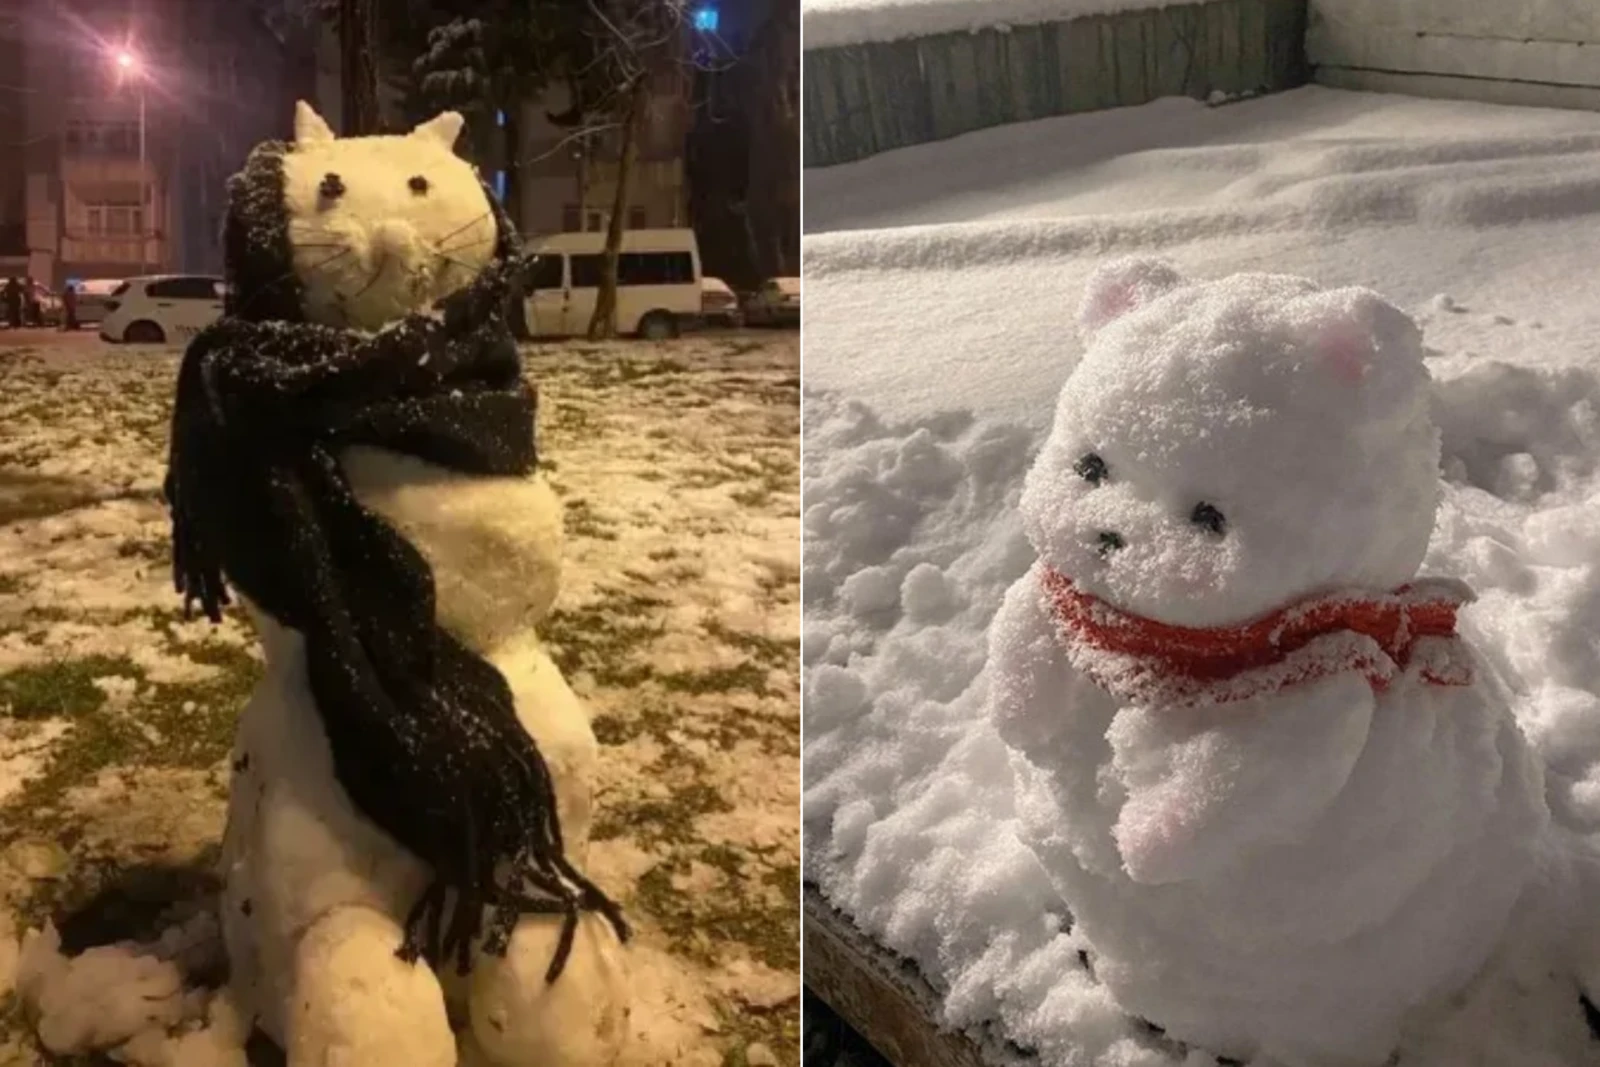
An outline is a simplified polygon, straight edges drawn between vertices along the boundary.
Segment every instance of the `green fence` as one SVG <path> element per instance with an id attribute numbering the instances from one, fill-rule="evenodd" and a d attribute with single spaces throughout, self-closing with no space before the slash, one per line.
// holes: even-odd
<path id="1" fill-rule="evenodd" d="M 822 166 L 859 159 L 886 150 L 950 137 L 979 128 L 1084 111 L 1138 105 L 1164 96 L 1275 91 L 1303 84 L 1307 78 L 1304 50 L 1307 0 L 1206 0 L 1199 2 L 1056 22 L 804 51 L 804 166 Z"/>

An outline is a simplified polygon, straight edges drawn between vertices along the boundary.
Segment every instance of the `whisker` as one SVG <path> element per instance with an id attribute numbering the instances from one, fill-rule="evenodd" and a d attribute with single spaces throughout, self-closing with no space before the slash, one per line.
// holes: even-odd
<path id="1" fill-rule="evenodd" d="M 388 263 L 387 255 L 378 265 L 365 285 L 360 290 L 343 299 L 353 300 L 359 298 L 375 284 L 386 268 Z"/>
<path id="2" fill-rule="evenodd" d="M 475 271 L 479 269 L 473 265 L 463 260 L 454 257 L 445 252 L 436 250 L 435 254 L 451 263 L 455 264 L 470 271 Z"/>
<path id="3" fill-rule="evenodd" d="M 444 235 L 435 242 L 436 246 L 442 245 L 458 234 L 459 234 L 480 222 L 484 219 L 490 217 L 493 213 L 491 209 L 470 220 L 466 223 L 451 232 Z"/>
<path id="4" fill-rule="evenodd" d="M 446 250 L 441 248 L 443 241 L 436 245 L 436 251 L 443 253 L 444 251 L 457 252 L 487 244 L 498 240 L 498 235 L 492 235 L 492 236 L 456 245 Z"/>
<path id="5" fill-rule="evenodd" d="M 243 305 L 235 312 L 236 316 L 242 315 L 259 299 L 267 293 L 277 288 L 279 284 L 295 275 L 296 269 L 292 268 L 276 278 L 271 282 L 263 286 Z M 308 273 L 322 269 L 342 257 L 351 253 L 352 248 L 346 247 L 339 252 L 333 254 L 305 269 Z"/>

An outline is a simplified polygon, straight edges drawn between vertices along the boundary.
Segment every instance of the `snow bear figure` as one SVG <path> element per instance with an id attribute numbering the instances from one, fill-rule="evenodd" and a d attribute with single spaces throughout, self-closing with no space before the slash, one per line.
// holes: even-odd
<path id="1" fill-rule="evenodd" d="M 1190 284 L 1163 262 L 1134 258 L 1102 266 L 1092 278 L 1079 315 L 1087 350 L 1061 390 L 1052 430 L 1026 479 L 1020 509 L 1038 560 L 1009 591 L 990 632 L 991 714 L 1017 769 L 1020 834 L 1066 901 L 1095 972 L 1126 1010 L 1211 1053 L 1245 1060 L 1260 1055 L 1291 1065 L 1379 1065 L 1392 1053 L 1407 1010 L 1457 991 L 1483 966 L 1530 874 L 1547 817 L 1540 769 L 1488 671 L 1454 632 L 1456 611 L 1472 594 L 1456 581 L 1417 579 L 1439 502 L 1439 445 L 1418 326 L 1398 309 L 1364 288 L 1323 289 L 1301 278 L 1252 273 Z"/>
<path id="2" fill-rule="evenodd" d="M 430 868 L 356 808 L 338 772 L 328 730 L 313 696 L 305 638 L 275 619 L 241 587 L 263 640 L 267 671 L 239 722 L 224 848 L 224 928 L 236 996 L 262 1029 L 285 1048 L 290 1067 L 344 1063 L 448 1067 L 458 1063 L 502 1067 L 588 1067 L 613 1061 L 627 1026 L 621 950 L 612 928 L 595 912 L 584 912 L 560 979 L 545 981 L 564 922 L 560 915 L 524 915 L 501 956 L 473 941 L 470 973 L 397 957 L 412 908 L 430 887 Z M 497 212 L 473 167 L 452 152 L 462 120 L 449 112 L 406 135 L 340 139 L 302 102 L 294 141 L 235 188 L 236 209 L 261 217 L 284 213 L 292 264 L 231 262 L 232 274 L 263 286 L 260 295 L 235 294 L 235 303 L 275 300 L 265 282 L 292 273 L 306 326 L 291 322 L 282 332 L 329 326 L 383 343 L 387 326 L 429 308 L 487 268 L 495 251 Z M 541 476 L 471 475 L 382 448 L 354 444 L 337 457 L 357 501 L 401 533 L 432 569 L 437 625 L 505 677 L 520 721 L 548 765 L 568 859 L 581 867 L 588 837 L 596 743 L 587 714 L 534 633 L 558 592 L 563 508 Z"/>

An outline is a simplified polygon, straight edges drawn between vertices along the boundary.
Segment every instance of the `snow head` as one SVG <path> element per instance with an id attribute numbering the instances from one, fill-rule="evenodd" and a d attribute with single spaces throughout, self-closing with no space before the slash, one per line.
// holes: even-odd
<path id="1" fill-rule="evenodd" d="M 226 237 L 231 315 L 252 320 L 279 319 L 374 331 L 467 286 L 492 259 L 515 252 L 515 239 L 497 203 L 473 167 L 452 150 L 464 123 L 457 112 L 445 112 L 405 134 L 339 138 L 308 104 L 297 105 L 294 142 L 262 144 L 230 184 L 230 207 Z"/>
<path id="2" fill-rule="evenodd" d="M 1416 575 L 1432 531 L 1438 494 L 1439 438 L 1429 419 L 1429 383 L 1418 326 L 1403 312 L 1365 288 L 1322 289 L 1304 278 L 1246 273 L 1209 282 L 1187 283 L 1167 263 L 1133 258 L 1105 265 L 1091 278 L 1079 314 L 1087 350 L 1061 392 L 1052 433 L 1026 480 L 1021 506 L 1028 533 L 1042 559 L 1091 593 L 1125 610 L 1177 625 L 1200 626 L 1244 621 L 1309 594 L 1340 587 L 1393 588 Z"/>

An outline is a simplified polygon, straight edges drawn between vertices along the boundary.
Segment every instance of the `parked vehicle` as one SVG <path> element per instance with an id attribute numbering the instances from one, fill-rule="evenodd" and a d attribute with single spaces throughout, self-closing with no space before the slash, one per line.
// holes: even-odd
<path id="1" fill-rule="evenodd" d="M 155 275 L 128 279 L 116 288 L 106 302 L 107 312 L 101 322 L 100 338 L 112 343 L 153 344 L 187 341 L 222 315 L 224 283 L 219 277 L 196 275 Z"/>
<path id="2" fill-rule="evenodd" d="M 744 322 L 738 296 L 725 282 L 718 278 L 706 276 L 701 279 L 702 290 L 701 317 L 704 324 L 713 326 L 738 327 Z"/>
<path id="3" fill-rule="evenodd" d="M 24 294 L 24 320 L 26 325 L 40 327 L 60 325 L 63 308 L 60 297 L 48 287 L 37 281 L 32 281 Z"/>
<path id="4" fill-rule="evenodd" d="M 755 292 L 748 297 L 744 307 L 744 317 L 747 324 L 766 326 L 798 326 L 801 319 L 801 279 L 794 277 L 770 278 Z"/>
<path id="5" fill-rule="evenodd" d="M 97 279 L 75 280 L 78 296 L 76 313 L 79 325 L 89 325 L 101 323 L 111 310 L 108 305 L 113 299 L 113 293 L 124 284 L 122 279 Z"/>
<path id="6" fill-rule="evenodd" d="M 691 229 L 625 230 L 618 259 L 617 332 L 655 340 L 676 337 L 683 325 L 692 325 L 703 312 L 700 261 L 696 237 Z M 529 333 L 537 337 L 581 335 L 587 331 L 598 297 L 605 239 L 603 232 L 581 232 L 528 238 L 527 248 L 540 256 L 524 310 Z"/>

